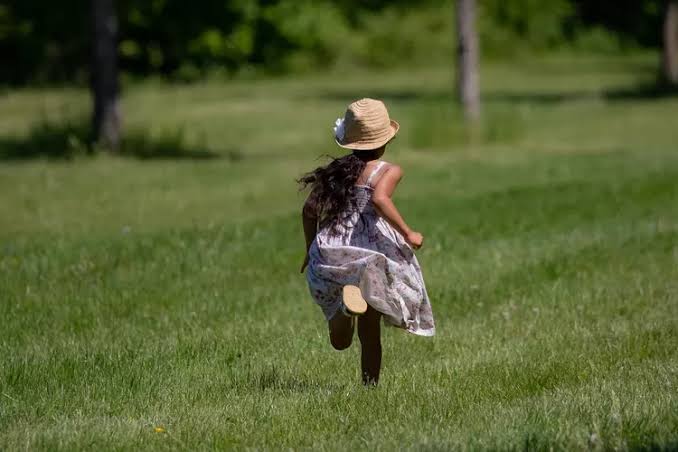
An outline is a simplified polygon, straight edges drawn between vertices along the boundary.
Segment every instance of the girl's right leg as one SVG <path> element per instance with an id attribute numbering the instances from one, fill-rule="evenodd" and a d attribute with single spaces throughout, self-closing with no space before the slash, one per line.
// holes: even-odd
<path id="1" fill-rule="evenodd" d="M 367 312 L 358 319 L 358 333 L 361 344 L 361 366 L 363 383 L 368 386 L 377 385 L 380 373 L 382 356 L 382 351 L 380 333 L 381 314 L 372 307 L 368 307 Z"/>
<path id="2" fill-rule="evenodd" d="M 330 339 L 332 346 L 337 350 L 343 350 L 349 347 L 352 342 L 354 331 L 354 317 L 346 316 L 340 308 L 328 322 Z"/>

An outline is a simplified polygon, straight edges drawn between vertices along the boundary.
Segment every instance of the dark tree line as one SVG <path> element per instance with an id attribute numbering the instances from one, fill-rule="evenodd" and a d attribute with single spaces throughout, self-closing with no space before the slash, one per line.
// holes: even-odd
<path id="1" fill-rule="evenodd" d="M 193 81 L 212 68 L 235 71 L 250 67 L 273 72 L 295 71 L 300 68 L 289 64 L 291 55 L 303 56 L 304 64 L 321 68 L 326 67 L 348 46 L 373 45 L 384 40 L 384 31 L 374 24 L 373 17 L 414 13 L 441 16 L 441 8 L 453 9 L 455 0 L 422 0 L 414 7 L 410 0 L 315 0 L 311 2 L 296 0 L 202 0 L 196 3 L 183 0 L 116 0 L 119 35 L 117 48 L 120 70 L 130 74 L 160 74 Z M 478 23 L 480 35 L 486 37 L 479 45 L 485 55 L 504 56 L 521 40 L 545 51 L 574 39 L 589 27 L 603 27 L 625 44 L 661 48 L 663 40 L 662 29 L 668 0 L 484 0 L 477 5 L 484 19 Z M 84 83 L 89 78 L 90 32 L 90 17 L 81 0 L 63 0 L 52 2 L 41 0 L 4 0 L 0 12 L 0 84 L 17 85 L 38 82 Z M 390 49 L 358 48 L 361 53 L 354 63 L 371 65 L 371 59 Z M 435 32 L 423 21 L 415 36 L 425 36 Z M 397 22 L 385 22 L 398 32 Z M 392 58 L 387 61 L 397 64 L 404 59 Z M 452 22 L 452 14 L 445 14 L 447 22 Z M 346 42 L 352 37 L 357 37 L 354 42 Z"/>

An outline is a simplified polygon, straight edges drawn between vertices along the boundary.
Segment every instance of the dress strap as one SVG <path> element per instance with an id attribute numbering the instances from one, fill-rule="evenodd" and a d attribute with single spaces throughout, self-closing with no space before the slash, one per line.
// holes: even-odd
<path id="1" fill-rule="evenodd" d="M 365 185 L 372 186 L 371 183 L 374 177 L 381 169 L 385 164 L 387 162 L 382 161 L 377 164 L 376 168 L 372 171 L 368 178 Z"/>

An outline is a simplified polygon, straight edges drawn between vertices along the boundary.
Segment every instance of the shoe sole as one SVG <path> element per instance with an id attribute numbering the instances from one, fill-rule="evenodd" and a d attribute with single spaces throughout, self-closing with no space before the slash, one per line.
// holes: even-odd
<path id="1" fill-rule="evenodd" d="M 367 303 L 364 299 L 358 286 L 348 285 L 343 287 L 343 303 L 347 311 L 354 315 L 360 315 L 365 313 L 367 309 Z"/>

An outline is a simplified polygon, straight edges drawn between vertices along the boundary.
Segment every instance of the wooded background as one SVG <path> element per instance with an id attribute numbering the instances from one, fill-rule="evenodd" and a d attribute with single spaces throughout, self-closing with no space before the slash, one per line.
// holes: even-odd
<path id="1" fill-rule="evenodd" d="M 135 77 L 158 75 L 175 80 L 192 81 L 214 73 L 236 76 L 288 73 L 351 66 L 383 68 L 408 64 L 431 65 L 451 60 L 456 45 L 454 35 L 454 2 L 447 0 L 426 0 L 415 2 L 400 0 L 204 0 L 196 2 L 177 0 L 118 0 L 115 4 L 119 24 L 118 47 L 119 64 L 123 73 Z M 599 53 L 618 53 L 645 47 L 659 48 L 662 44 L 662 26 L 668 2 L 664 0 L 484 0 L 478 2 L 478 32 L 483 58 L 509 58 L 521 53 L 550 52 L 556 50 Z M 21 85 L 36 83 L 70 83 L 85 84 L 88 80 L 92 38 L 89 2 L 70 0 L 51 2 L 40 0 L 6 0 L 0 6 L 0 85 Z"/>

